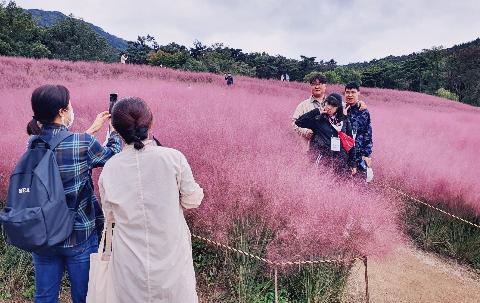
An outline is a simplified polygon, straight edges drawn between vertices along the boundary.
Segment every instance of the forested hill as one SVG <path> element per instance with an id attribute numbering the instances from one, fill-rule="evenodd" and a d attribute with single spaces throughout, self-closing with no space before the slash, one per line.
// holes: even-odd
<path id="1" fill-rule="evenodd" d="M 414 91 L 437 95 L 480 107 L 480 37 L 473 41 L 456 45 L 450 48 L 434 47 L 404 56 L 390 56 L 380 59 L 367 62 L 350 64 L 345 66 L 338 67 L 328 73 L 333 82 L 341 83 L 349 79 L 361 81 L 363 86 L 396 89 Z"/>
<path id="2" fill-rule="evenodd" d="M 34 20 L 39 26 L 44 27 L 50 27 L 68 18 L 65 14 L 57 11 L 46 11 L 38 9 L 27 9 L 26 11 L 31 14 Z M 105 31 L 101 28 L 91 23 L 85 22 L 88 25 L 100 36 L 104 38 L 110 45 L 119 50 L 125 50 L 128 46 L 127 41 L 123 39 L 109 33 Z"/>
<path id="3" fill-rule="evenodd" d="M 345 67 L 356 68 L 362 68 L 367 67 L 375 63 L 388 62 L 400 62 L 408 60 L 413 58 L 423 52 L 428 50 L 424 50 L 420 52 L 415 52 L 407 55 L 395 56 L 389 56 L 379 59 L 375 59 L 371 61 L 352 63 L 345 65 Z M 443 56 L 447 56 L 455 53 L 462 50 L 467 49 L 471 49 L 480 47 L 480 38 L 476 38 L 478 39 L 472 41 L 455 45 L 449 48 L 438 47 L 434 47 L 429 50 L 436 49 L 440 52 Z"/>
<path id="4" fill-rule="evenodd" d="M 185 46 L 172 42 L 161 46 L 152 35 L 139 36 L 137 41 L 126 41 L 107 33 L 97 26 L 58 12 L 50 12 L 39 10 L 24 10 L 11 1 L 7 4 L 0 0 L 0 55 L 58 59 L 62 60 L 118 62 L 121 51 L 128 53 L 128 64 L 145 64 L 184 70 L 222 74 L 229 73 L 265 79 L 281 79 L 282 75 L 288 74 L 291 81 L 306 81 L 313 73 L 323 72 L 330 83 L 344 84 L 349 81 L 358 81 L 362 86 L 413 91 L 436 95 L 480 107 L 480 39 L 447 48 L 434 47 L 403 56 L 390 56 L 368 62 L 340 65 L 333 59 L 316 57 L 320 54 L 303 55 L 296 59 L 286 57 L 279 54 L 273 55 L 263 52 L 248 52 L 219 43 L 207 45 L 195 40 L 191 46 Z"/>
<path id="5" fill-rule="evenodd" d="M 403 56 L 390 56 L 361 63 L 356 63 L 340 66 L 333 59 L 325 60 L 315 57 L 301 56 L 300 60 L 290 59 L 280 55 L 273 56 L 265 53 L 246 53 L 241 49 L 227 47 L 220 43 L 208 47 L 197 40 L 191 48 L 173 42 L 166 45 L 158 45 L 153 36 L 139 37 L 138 41 L 129 43 L 104 31 L 95 25 L 87 23 L 96 33 L 105 38 L 110 45 L 120 50 L 126 50 L 130 57 L 129 63 L 159 65 L 179 69 L 220 73 L 230 72 L 259 78 L 280 79 L 281 75 L 288 73 L 291 80 L 302 81 L 314 72 L 324 72 L 330 82 L 342 84 L 352 80 L 361 82 L 362 86 L 416 91 L 436 95 L 474 105 L 480 107 L 480 38 L 473 41 L 448 48 L 434 47 Z M 38 10 L 28 10 L 40 26 L 50 26 L 67 18 L 63 13 Z"/>

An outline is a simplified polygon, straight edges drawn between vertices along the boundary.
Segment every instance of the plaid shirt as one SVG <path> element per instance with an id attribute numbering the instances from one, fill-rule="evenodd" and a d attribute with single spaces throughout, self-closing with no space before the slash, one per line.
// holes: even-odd
<path id="1" fill-rule="evenodd" d="M 75 133 L 63 141 L 56 147 L 54 151 L 59 168 L 65 191 L 68 207 L 77 210 L 72 234 L 62 243 L 58 246 L 65 247 L 72 247 L 80 244 L 86 241 L 90 236 L 92 232 L 96 230 L 101 234 L 104 219 L 102 211 L 94 192 L 94 188 L 92 178 L 92 169 L 96 167 L 103 167 L 107 160 L 117 153 L 121 152 L 121 137 L 115 132 L 111 132 L 107 139 L 105 146 L 103 146 L 91 135 L 84 133 Z M 56 124 L 43 125 L 40 137 L 47 142 L 62 130 L 67 130 L 65 126 Z"/>

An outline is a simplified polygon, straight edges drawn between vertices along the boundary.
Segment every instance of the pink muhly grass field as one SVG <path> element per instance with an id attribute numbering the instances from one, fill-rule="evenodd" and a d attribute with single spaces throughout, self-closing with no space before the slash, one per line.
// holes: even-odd
<path id="1" fill-rule="evenodd" d="M 301 84 L 236 77 L 234 88 L 227 88 L 221 76 L 205 73 L 194 73 L 142 66 L 112 64 L 20 59 L 0 57 L 0 89 L 3 134 L 0 141 L 0 200 L 4 197 L 10 171 L 25 148 L 26 139 L 25 126 L 32 115 L 29 100 L 34 87 L 47 83 L 65 84 L 69 89 L 75 113 L 74 132 L 86 129 L 97 113 L 107 108 L 109 92 L 116 91 L 121 96 L 139 96 L 149 103 L 154 113 L 154 135 L 166 146 L 178 149 L 187 156 L 197 179 L 207 194 L 202 206 L 191 214 L 193 232 L 227 241 L 227 233 L 239 222 L 247 222 L 251 228 L 248 235 L 255 238 L 265 227 L 274 233 L 268 244 L 268 257 L 279 260 L 313 258 L 341 253 L 356 254 L 379 254 L 389 251 L 400 239 L 397 223 L 397 202 L 385 191 L 375 190 L 338 180 L 328 172 L 311 167 L 291 126 L 290 116 L 298 103 L 309 96 L 309 87 Z M 460 201 L 480 212 L 479 189 L 474 186 L 479 163 L 472 161 L 480 142 L 472 127 L 480 115 L 479 109 L 421 94 L 373 89 L 364 90 L 374 126 L 374 158 L 376 181 L 393 185 L 432 201 Z M 339 91 L 342 87 L 332 86 L 329 91 Z M 104 133 L 97 137 L 103 143 Z"/>
<path id="2" fill-rule="evenodd" d="M 480 109 L 460 103 L 418 93 L 371 89 L 366 91 L 366 99 L 370 107 L 374 128 L 374 153 L 377 176 L 385 183 L 400 188 L 409 193 L 433 203 L 447 203 L 452 207 L 465 206 L 472 209 L 476 214 L 480 216 L 480 188 L 477 183 L 480 169 L 480 161 L 478 161 L 478 151 L 480 147 L 480 133 L 476 128 L 480 118 Z"/>

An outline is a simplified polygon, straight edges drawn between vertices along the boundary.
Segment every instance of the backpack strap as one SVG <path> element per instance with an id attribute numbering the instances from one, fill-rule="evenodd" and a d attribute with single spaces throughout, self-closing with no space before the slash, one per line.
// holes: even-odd
<path id="1" fill-rule="evenodd" d="M 30 137 L 28 145 L 29 148 L 32 149 L 36 147 L 37 143 L 41 143 L 46 144 L 48 145 L 50 150 L 52 150 L 55 148 L 63 141 L 67 138 L 74 134 L 73 133 L 68 131 L 62 130 L 56 135 L 52 137 L 50 141 L 45 141 L 42 137 L 38 135 L 34 135 Z"/>
<path id="2" fill-rule="evenodd" d="M 73 133 L 68 131 L 62 130 L 56 135 L 48 142 L 49 148 L 51 150 L 55 149 L 59 144 L 67 138 L 73 135 Z"/>

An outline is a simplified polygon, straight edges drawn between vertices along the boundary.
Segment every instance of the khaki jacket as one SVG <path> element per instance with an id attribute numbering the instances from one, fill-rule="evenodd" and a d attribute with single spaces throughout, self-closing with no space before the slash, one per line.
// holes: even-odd
<path id="1" fill-rule="evenodd" d="M 197 302 L 196 283 L 192 258 L 191 235 L 184 217 L 184 209 L 199 207 L 204 195 L 202 188 L 195 182 L 190 166 L 182 153 L 174 149 L 156 146 L 153 141 L 145 141 L 146 147 L 139 151 L 134 149 L 132 145 L 126 146 L 123 151 L 110 159 L 106 164 L 99 179 L 99 186 L 102 204 L 106 217 L 115 221 L 114 233 L 112 243 L 112 254 L 110 262 L 113 283 L 118 302 L 193 303 Z"/>

